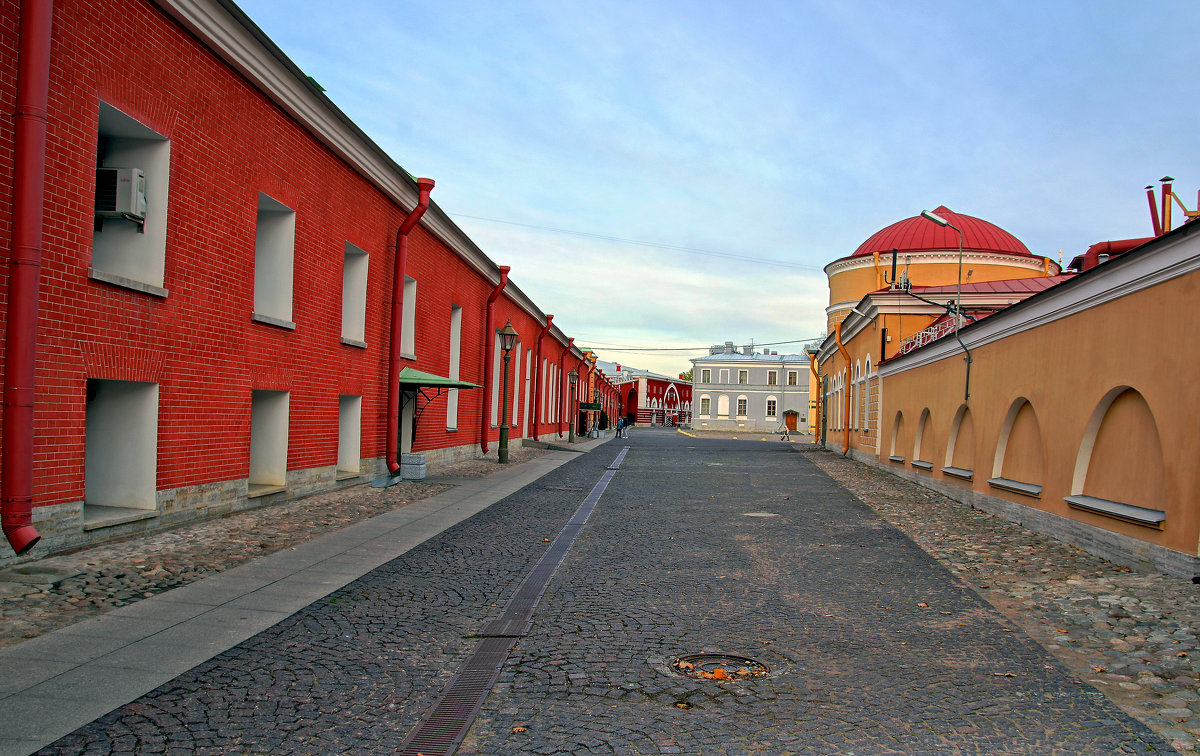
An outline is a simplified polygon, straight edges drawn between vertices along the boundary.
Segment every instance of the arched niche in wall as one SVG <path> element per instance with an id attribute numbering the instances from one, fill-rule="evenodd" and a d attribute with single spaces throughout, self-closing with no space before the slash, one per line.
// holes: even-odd
<path id="1" fill-rule="evenodd" d="M 901 455 L 897 455 L 897 448 L 904 448 L 901 445 L 902 434 L 904 430 L 904 420 L 902 411 L 897 411 L 892 427 L 891 444 L 889 452 L 889 460 L 893 462 L 903 463 L 906 459 Z"/>
<path id="2" fill-rule="evenodd" d="M 988 482 L 994 487 L 1036 497 L 1041 495 L 1044 475 L 1045 457 L 1040 424 L 1033 406 L 1026 397 L 1017 397 L 1010 406 L 1001 429 L 993 460 L 992 475 Z"/>
<path id="3" fill-rule="evenodd" d="M 1160 436 L 1152 411 L 1140 392 L 1128 386 L 1119 386 L 1109 391 L 1096 406 L 1089 421 L 1079 448 L 1068 502 L 1072 507 L 1156 527 L 1163 527 L 1168 507 L 1166 500 L 1165 467 Z"/>
<path id="4" fill-rule="evenodd" d="M 933 465 L 929 458 L 933 458 L 933 452 L 936 447 L 930 412 L 926 407 L 922 412 L 917 424 L 911 463 L 913 467 L 925 470 L 931 470 Z"/>
<path id="5" fill-rule="evenodd" d="M 964 480 L 972 480 L 975 466 L 975 439 L 973 415 L 966 404 L 960 406 L 955 415 L 948 438 L 945 454 L 945 466 L 941 469 L 944 474 Z"/>

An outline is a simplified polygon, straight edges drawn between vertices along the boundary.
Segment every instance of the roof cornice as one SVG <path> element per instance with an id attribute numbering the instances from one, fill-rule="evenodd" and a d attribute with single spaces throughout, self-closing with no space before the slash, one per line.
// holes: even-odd
<path id="1" fill-rule="evenodd" d="M 1004 253 L 963 249 L 963 260 L 981 264 L 993 264 L 1032 270 L 1044 270 L 1045 258 L 1037 256 L 1027 257 Z M 899 254 L 899 265 L 904 266 L 906 257 L 912 263 L 927 264 L 950 263 L 958 264 L 958 251 L 934 250 L 936 251 L 907 251 Z M 823 270 L 829 276 L 851 270 L 876 267 L 873 255 L 865 256 L 840 258 L 826 265 Z M 880 255 L 879 267 L 890 269 L 891 264 L 890 255 Z"/>
<path id="2" fill-rule="evenodd" d="M 228 0 L 153 0 L 165 13 L 175 20 L 356 171 L 402 208 L 411 209 L 417 205 L 418 192 L 415 180 L 336 106 L 241 9 Z M 448 216 L 434 201 L 420 223 L 484 278 L 495 285 L 500 279 L 498 267 Z M 528 298 L 510 283 L 504 293 L 543 324 L 545 315 Z"/>

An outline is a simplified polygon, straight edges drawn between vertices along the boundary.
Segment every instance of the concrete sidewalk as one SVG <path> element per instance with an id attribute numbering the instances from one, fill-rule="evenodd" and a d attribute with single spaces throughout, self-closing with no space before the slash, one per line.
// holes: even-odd
<path id="1" fill-rule="evenodd" d="M 0 756 L 31 753 L 98 717 L 141 696 L 182 673 L 262 631 L 432 537 L 483 510 L 567 462 L 609 440 L 602 438 L 574 443 L 572 452 L 555 451 L 511 469 L 481 478 L 461 479 L 450 490 L 191 584 L 152 597 L 0 651 Z"/>

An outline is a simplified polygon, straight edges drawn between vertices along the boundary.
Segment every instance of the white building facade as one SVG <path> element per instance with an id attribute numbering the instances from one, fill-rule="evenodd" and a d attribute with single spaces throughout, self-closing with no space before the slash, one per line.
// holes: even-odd
<path id="1" fill-rule="evenodd" d="M 810 359 L 802 354 L 780 354 L 766 350 L 758 352 L 752 347 L 743 347 L 740 352 L 731 341 L 711 347 L 709 356 L 693 359 L 693 418 L 692 427 L 699 430 L 742 430 L 750 432 L 776 432 L 784 429 L 806 431 L 809 420 L 809 397 Z"/>

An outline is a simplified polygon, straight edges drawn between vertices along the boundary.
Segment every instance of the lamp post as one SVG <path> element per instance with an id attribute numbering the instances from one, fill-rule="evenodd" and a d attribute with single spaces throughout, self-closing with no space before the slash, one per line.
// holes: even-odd
<path id="1" fill-rule="evenodd" d="M 568 405 L 568 415 L 569 442 L 573 443 L 575 438 L 574 427 L 575 412 L 574 407 L 575 391 L 575 387 L 579 377 L 578 370 L 572 369 L 568 374 L 568 380 L 571 387 L 571 392 L 570 401 Z"/>
<path id="2" fill-rule="evenodd" d="M 962 322 L 961 292 L 962 284 L 963 249 L 963 231 L 946 219 L 928 210 L 922 210 L 921 216 L 940 226 L 952 228 L 958 233 L 959 241 L 957 286 L 955 308 L 955 335 L 965 353 L 965 360 L 967 364 L 964 402 L 969 399 L 969 383 L 972 358 L 970 351 L 962 340 L 959 332 Z"/>
<path id="3" fill-rule="evenodd" d="M 511 353 L 519 334 L 513 327 L 510 318 L 503 328 L 497 330 L 504 359 L 503 382 L 503 390 L 501 401 L 498 459 L 499 463 L 508 463 L 509 459 L 508 449 L 510 416 L 508 406 L 509 382 L 509 365 Z"/>

